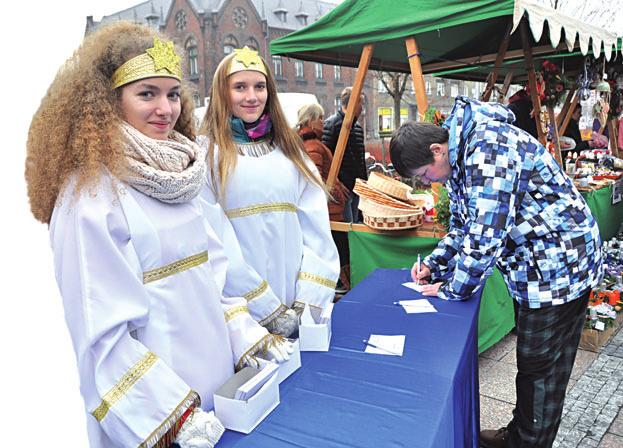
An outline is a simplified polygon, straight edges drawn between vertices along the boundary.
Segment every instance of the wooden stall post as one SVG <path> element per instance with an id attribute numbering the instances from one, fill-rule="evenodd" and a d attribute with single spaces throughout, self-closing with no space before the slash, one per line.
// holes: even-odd
<path id="1" fill-rule="evenodd" d="M 569 112 L 572 100 L 573 100 L 576 92 L 576 86 L 572 86 L 569 90 L 561 111 L 556 118 L 556 123 L 559 129 L 563 120 Z"/>
<path id="2" fill-rule="evenodd" d="M 503 39 L 500 45 L 493 69 L 488 78 L 486 87 L 482 95 L 482 101 L 488 102 L 490 98 L 494 88 L 498 76 L 499 70 L 505 57 L 509 42 L 510 38 L 510 33 L 513 25 L 511 20 L 508 26 Z"/>
<path id="3" fill-rule="evenodd" d="M 618 144 L 617 128 L 616 123 L 616 119 L 608 119 L 607 123 L 609 136 L 609 143 L 610 149 L 612 153 L 615 157 L 619 157 Z"/>
<path id="4" fill-rule="evenodd" d="M 548 105 L 547 108 L 552 135 L 552 139 L 554 144 L 554 151 L 555 159 L 559 162 L 560 167 L 564 168 L 562 158 L 558 130 L 556 123 L 554 108 Z"/>
<path id="5" fill-rule="evenodd" d="M 410 37 L 406 39 L 406 44 L 408 59 L 415 91 L 418 110 L 418 121 L 422 121 L 428 108 L 428 103 L 425 90 L 425 84 L 422 71 L 420 54 L 418 48 L 417 43 L 414 37 Z"/>
<path id="6" fill-rule="evenodd" d="M 343 158 L 348 139 L 354 119 L 354 112 L 361 99 L 361 95 L 363 88 L 364 79 L 367 74 L 368 69 L 372 55 L 374 46 L 373 44 L 366 44 L 363 49 L 358 68 L 357 69 L 349 103 L 348 104 L 344 120 L 340 132 L 326 184 L 328 190 L 330 191 L 336 180 Z"/>
<path id="7" fill-rule="evenodd" d="M 562 123 L 562 124 L 559 128 L 559 133 L 563 135 L 565 135 L 564 134 L 566 130 L 579 101 L 579 94 L 576 92 L 567 113 L 564 117 Z"/>
<path id="8" fill-rule="evenodd" d="M 534 118 L 536 122 L 537 132 L 539 141 L 544 145 L 546 144 L 546 137 L 543 131 L 541 120 L 541 103 L 537 88 L 536 76 L 533 63 L 532 54 L 532 50 L 529 38 L 529 31 L 526 22 L 525 16 L 522 20 L 520 25 L 521 29 L 521 38 L 525 57 L 530 90 L 534 113 Z"/>
<path id="9" fill-rule="evenodd" d="M 506 74 L 502 88 L 500 92 L 501 96 L 505 99 L 506 99 L 513 77 L 513 71 L 510 71 Z"/>

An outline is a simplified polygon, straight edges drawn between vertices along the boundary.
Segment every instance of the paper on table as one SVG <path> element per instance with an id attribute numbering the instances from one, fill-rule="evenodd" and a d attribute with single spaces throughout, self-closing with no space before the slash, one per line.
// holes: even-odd
<path id="1" fill-rule="evenodd" d="M 418 299 L 414 300 L 402 300 L 395 302 L 401 305 L 408 314 L 417 313 L 426 313 L 437 312 L 433 305 L 426 299 Z"/>
<path id="2" fill-rule="evenodd" d="M 421 292 L 421 290 L 424 285 L 416 283 L 417 282 L 406 282 L 401 285 L 414 290 L 418 292 Z"/>
<path id="3" fill-rule="evenodd" d="M 367 341 L 365 352 L 367 353 L 387 355 L 402 356 L 404 348 L 405 335 L 376 335 L 372 334 Z"/>

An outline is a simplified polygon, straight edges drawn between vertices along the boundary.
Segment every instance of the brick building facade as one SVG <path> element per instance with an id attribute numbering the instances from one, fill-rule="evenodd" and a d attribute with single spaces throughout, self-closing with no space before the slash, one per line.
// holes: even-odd
<path id="1" fill-rule="evenodd" d="M 315 94 L 327 115 L 331 115 L 340 105 L 339 99 L 341 91 L 354 82 L 355 69 L 351 68 L 327 65 L 270 55 L 269 44 L 272 40 L 305 26 L 330 11 L 338 0 L 150 0 L 104 17 L 97 23 L 91 16 L 87 17 L 86 34 L 90 32 L 100 24 L 118 20 L 128 20 L 152 26 L 172 38 L 184 52 L 183 65 L 186 78 L 195 88 L 194 96 L 197 107 L 205 105 L 215 68 L 223 57 L 234 49 L 246 45 L 259 51 L 271 67 L 276 79 L 278 92 L 298 92 Z M 360 121 L 370 137 L 376 130 L 374 113 L 366 113 Z M 364 89 L 365 99 L 364 110 L 375 110 L 374 89 L 367 83 Z"/>

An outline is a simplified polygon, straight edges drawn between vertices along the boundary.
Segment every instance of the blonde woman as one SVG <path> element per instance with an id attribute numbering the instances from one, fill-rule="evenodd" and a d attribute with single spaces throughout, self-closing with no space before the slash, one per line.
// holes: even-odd
<path id="1" fill-rule="evenodd" d="M 243 298 L 223 298 L 222 291 L 228 260 L 213 227 L 206 220 L 199 194 L 204 185 L 206 168 L 204 151 L 193 142 L 192 104 L 181 81 L 182 71 L 172 43 L 160 39 L 151 29 L 122 21 L 91 34 L 57 74 L 32 121 L 27 147 L 26 177 L 32 212 L 37 219 L 49 225 L 57 279 L 78 363 L 81 391 L 86 405 L 89 440 L 91 447 L 170 446 L 174 441 L 183 447 L 214 447 L 224 429 L 211 411 L 214 391 L 261 348 L 271 352 L 275 358 L 285 359 L 274 337 L 250 318 Z"/>
<path id="2" fill-rule="evenodd" d="M 245 260 L 259 276 L 256 284 L 243 284 L 234 277 L 228 279 L 225 290 L 232 294 L 245 296 L 252 316 L 272 332 L 287 334 L 297 321 L 291 310 L 299 312 L 308 304 L 312 311 L 319 312 L 332 301 L 339 272 L 338 254 L 331 237 L 325 190 L 317 171 L 305 153 L 302 141 L 288 125 L 278 101 L 274 79 L 265 62 L 256 51 L 246 48 L 236 50 L 222 60 L 215 73 L 210 96 L 211 100 L 205 118 L 202 130 L 208 137 L 201 142 L 208 148 L 208 159 L 212 164 L 207 181 L 215 195 L 209 201 L 217 200 L 223 207 L 238 240 Z"/>

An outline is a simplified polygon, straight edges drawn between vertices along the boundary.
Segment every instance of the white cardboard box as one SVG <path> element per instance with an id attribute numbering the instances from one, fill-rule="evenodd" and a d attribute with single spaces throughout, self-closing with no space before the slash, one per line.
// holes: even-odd
<path id="1" fill-rule="evenodd" d="M 300 348 L 298 339 L 294 339 L 292 342 L 293 349 L 293 353 L 289 355 L 289 360 L 279 364 L 278 379 L 279 384 L 288 377 L 294 372 L 299 369 L 301 365 Z"/>
<path id="2" fill-rule="evenodd" d="M 331 337 L 331 316 L 333 308 L 333 303 L 331 303 L 324 309 L 322 314 L 326 317 L 326 323 L 318 324 L 299 324 L 299 337 L 300 351 L 328 351 Z"/>
<path id="3" fill-rule="evenodd" d="M 247 369 L 258 370 L 248 367 L 239 371 L 225 383 L 215 391 L 214 398 L 215 414 L 225 428 L 247 434 L 253 430 L 280 402 L 279 391 L 278 375 L 275 375 L 260 388 L 258 392 L 246 401 L 237 400 L 233 398 L 238 387 L 246 382 L 253 374 Z"/>

